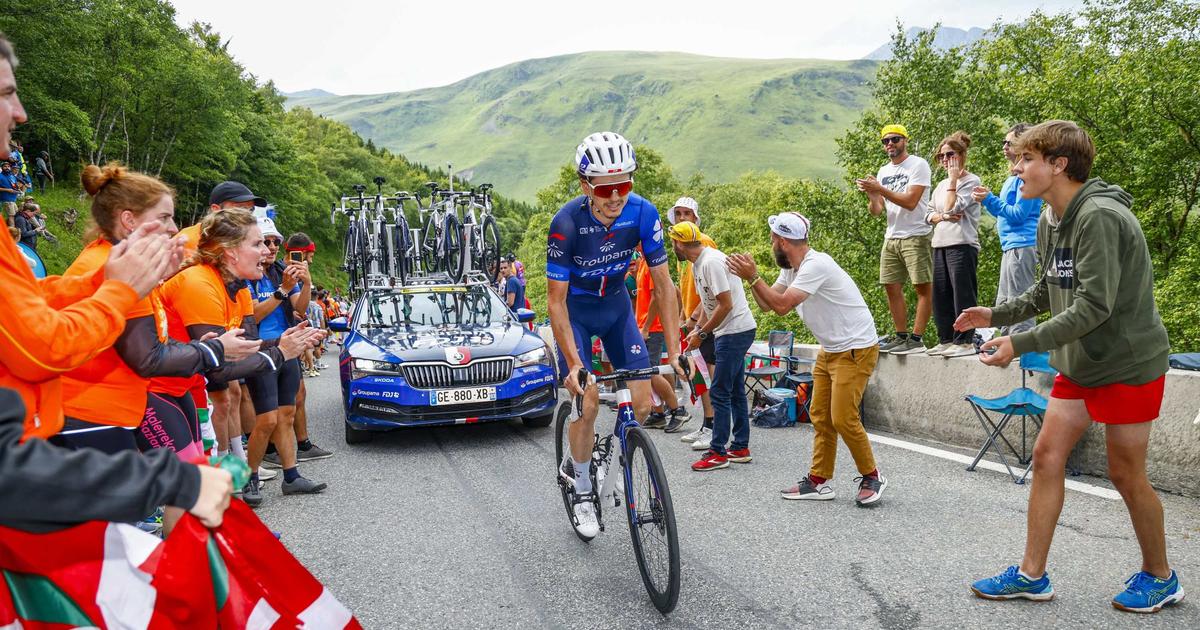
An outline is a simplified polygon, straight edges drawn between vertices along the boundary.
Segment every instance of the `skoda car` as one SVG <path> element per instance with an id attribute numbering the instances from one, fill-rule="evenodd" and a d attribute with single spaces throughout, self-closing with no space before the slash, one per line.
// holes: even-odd
<path id="1" fill-rule="evenodd" d="M 542 338 L 522 324 L 533 320 L 534 312 L 522 309 L 515 315 L 487 284 L 451 284 L 447 282 L 367 290 L 357 301 L 351 320 L 331 320 L 330 329 L 346 332 L 339 363 L 345 416 L 346 443 L 358 443 L 371 439 L 372 432 L 407 427 L 459 424 L 505 420 L 520 417 L 529 426 L 548 426 L 552 421 L 557 399 L 555 358 Z"/>

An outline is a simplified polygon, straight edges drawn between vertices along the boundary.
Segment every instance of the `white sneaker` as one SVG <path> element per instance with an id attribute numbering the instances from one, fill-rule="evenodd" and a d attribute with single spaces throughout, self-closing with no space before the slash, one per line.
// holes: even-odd
<path id="1" fill-rule="evenodd" d="M 692 442 L 691 450 L 704 451 L 709 449 L 712 436 L 712 430 L 708 428 L 702 428 L 700 436 L 696 440 Z"/>
<path id="2" fill-rule="evenodd" d="M 949 349 L 954 346 L 949 343 L 942 343 L 932 348 L 927 350 L 926 354 L 930 356 L 940 356 Z"/>
<path id="3" fill-rule="evenodd" d="M 695 430 L 680 437 L 680 441 L 688 443 L 691 443 L 698 439 L 703 433 L 705 429 L 701 426 Z"/>
<path id="4" fill-rule="evenodd" d="M 258 470 L 259 480 L 262 481 L 268 481 L 273 479 L 278 476 L 279 473 L 278 470 L 272 469 L 268 469 L 260 466 Z"/>
<path id="5" fill-rule="evenodd" d="M 574 509 L 574 513 L 578 523 L 576 530 L 580 536 L 589 540 L 598 535 L 599 531 L 599 524 L 594 505 L 588 501 L 575 504 Z"/>
<path id="6" fill-rule="evenodd" d="M 947 358 L 970 356 L 976 354 L 974 344 L 968 343 L 963 344 L 951 344 L 948 349 L 943 352 L 940 356 Z"/>

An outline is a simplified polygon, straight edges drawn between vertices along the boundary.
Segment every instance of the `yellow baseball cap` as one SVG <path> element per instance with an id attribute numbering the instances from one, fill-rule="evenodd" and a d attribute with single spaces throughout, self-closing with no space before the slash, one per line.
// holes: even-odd
<path id="1" fill-rule="evenodd" d="M 702 233 L 694 223 L 685 221 L 672 225 L 669 229 L 669 235 L 672 240 L 683 243 L 693 243 L 701 241 Z"/>
<path id="2" fill-rule="evenodd" d="M 897 124 L 890 124 L 883 127 L 880 133 L 880 138 L 886 137 L 890 134 L 897 134 L 902 136 L 907 139 L 910 136 L 907 130 L 903 125 Z"/>

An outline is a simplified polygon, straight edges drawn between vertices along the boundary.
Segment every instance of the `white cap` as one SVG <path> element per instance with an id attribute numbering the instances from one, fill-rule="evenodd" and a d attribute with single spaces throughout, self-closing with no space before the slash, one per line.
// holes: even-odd
<path id="1" fill-rule="evenodd" d="M 782 237 L 797 240 L 807 240 L 809 237 L 811 221 L 798 212 L 786 212 L 778 215 L 772 215 L 768 217 L 768 224 L 772 232 Z"/>
<path id="2" fill-rule="evenodd" d="M 277 229 L 273 220 L 266 217 L 259 217 L 257 220 L 259 229 L 264 239 L 270 236 L 275 236 L 282 240 L 284 237 Z"/>
<path id="3" fill-rule="evenodd" d="M 675 215 L 675 208 L 680 207 L 687 208 L 693 211 L 696 216 L 696 222 L 698 223 L 700 218 L 698 210 L 698 202 L 693 198 L 685 196 L 679 198 L 672 207 L 668 210 L 667 214 L 669 222 L 673 225 L 677 223 Z"/>

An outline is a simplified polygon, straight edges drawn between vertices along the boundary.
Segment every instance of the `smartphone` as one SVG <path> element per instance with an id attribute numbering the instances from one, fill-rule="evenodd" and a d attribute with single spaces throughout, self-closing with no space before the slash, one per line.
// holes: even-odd
<path id="1" fill-rule="evenodd" d="M 288 254 L 288 258 L 290 262 L 295 262 L 299 263 L 304 261 L 304 252 L 298 251 L 289 251 Z"/>

